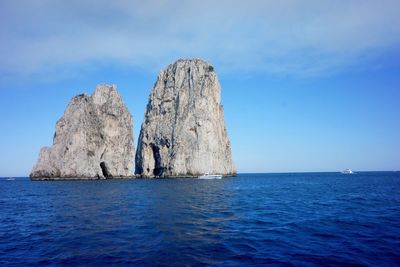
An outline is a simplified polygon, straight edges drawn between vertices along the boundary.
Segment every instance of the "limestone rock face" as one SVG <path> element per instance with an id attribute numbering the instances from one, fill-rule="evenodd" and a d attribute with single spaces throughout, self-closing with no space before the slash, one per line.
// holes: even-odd
<path id="1" fill-rule="evenodd" d="M 179 60 L 160 73 L 150 96 L 140 134 L 136 154 L 136 174 L 145 177 L 194 176 L 206 173 L 228 175 L 235 175 L 236 171 L 231 156 L 231 149 L 226 130 L 220 94 L 220 84 L 212 66 L 200 59 Z"/>
<path id="2" fill-rule="evenodd" d="M 84 94 L 74 97 L 69 104 L 62 118 L 58 120 L 52 146 L 41 148 L 39 158 L 30 175 L 31 179 L 84 178 L 104 178 L 132 176 L 134 151 L 133 134 L 133 124 L 132 117 L 123 102 L 115 86 L 103 85 L 98 85 L 94 93 L 90 96 Z"/>

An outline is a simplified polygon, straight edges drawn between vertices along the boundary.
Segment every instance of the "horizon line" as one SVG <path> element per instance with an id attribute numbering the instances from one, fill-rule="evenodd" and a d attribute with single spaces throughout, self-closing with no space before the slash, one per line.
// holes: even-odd
<path id="1" fill-rule="evenodd" d="M 298 174 L 317 173 L 341 173 L 341 171 L 281 171 L 283 172 L 278 171 L 276 172 L 238 172 L 237 175 L 242 174 Z M 354 170 L 354 174 L 360 173 L 377 172 L 400 172 L 400 170 Z M 0 176 L 0 179 L 7 178 L 29 178 L 29 174 L 28 176 Z M 142 178 L 145 179 L 160 179 L 158 178 Z M 98 180 L 107 180 L 107 179 L 100 179 Z M 162 178 L 169 178 L 167 177 L 159 177 Z M 116 180 L 119 177 L 115 177 Z M 108 179 L 109 180 L 112 180 L 113 178 Z M 233 177 L 231 176 L 226 176 L 229 177 Z M 135 177 L 131 177 L 133 178 L 137 178 Z M 79 177 L 76 178 L 79 179 Z M 126 179 L 132 179 L 128 178 Z"/>

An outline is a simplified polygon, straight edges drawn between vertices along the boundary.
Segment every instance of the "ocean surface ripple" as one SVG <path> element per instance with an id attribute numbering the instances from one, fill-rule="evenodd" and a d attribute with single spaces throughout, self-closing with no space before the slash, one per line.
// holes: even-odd
<path id="1" fill-rule="evenodd" d="M 0 179 L 0 266 L 82 265 L 87 266 L 109 265 L 164 266 L 209 265 L 213 266 L 280 265 L 299 265 L 303 266 L 338 265 L 387 266 L 400 265 L 400 172 L 366 172 L 352 175 L 345 175 L 337 173 L 247 174 L 220 180 L 175 179 L 148 180 L 140 179 L 124 180 L 32 182 L 27 178 L 17 178 L 13 181 Z"/>

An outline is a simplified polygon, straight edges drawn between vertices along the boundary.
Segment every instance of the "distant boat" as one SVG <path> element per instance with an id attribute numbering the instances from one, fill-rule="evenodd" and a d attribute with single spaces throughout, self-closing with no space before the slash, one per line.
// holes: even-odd
<path id="1" fill-rule="evenodd" d="M 7 180 L 15 180 L 15 178 L 13 177 L 8 177 Z"/>
<path id="2" fill-rule="evenodd" d="M 354 174 L 354 172 L 350 169 L 344 169 L 346 170 L 342 171 L 342 174 Z"/>
<path id="3" fill-rule="evenodd" d="M 198 175 L 198 179 L 222 179 L 222 175 L 213 175 L 206 173 L 206 174 L 199 176 Z"/>

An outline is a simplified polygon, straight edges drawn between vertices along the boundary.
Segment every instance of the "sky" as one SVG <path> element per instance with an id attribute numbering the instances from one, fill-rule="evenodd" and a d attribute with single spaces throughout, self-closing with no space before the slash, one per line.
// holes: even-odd
<path id="1" fill-rule="evenodd" d="M 181 1 L 152 0 L 148 1 L 28 0 L 1 0 L 0 5 L 0 149 L 0 176 L 27 176 L 36 162 L 40 148 L 51 145 L 56 123 L 73 96 L 82 93 L 91 94 L 99 83 L 115 83 L 134 119 L 134 131 L 136 144 L 148 97 L 159 71 L 180 58 L 201 58 L 213 65 L 221 83 L 226 123 L 238 172 L 275 172 L 338 171 L 348 168 L 355 170 L 400 170 L 400 15 L 400 0 L 331 0 L 233 1 L 223 0 Z"/>

